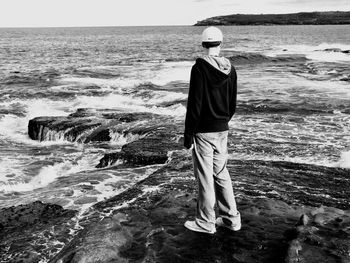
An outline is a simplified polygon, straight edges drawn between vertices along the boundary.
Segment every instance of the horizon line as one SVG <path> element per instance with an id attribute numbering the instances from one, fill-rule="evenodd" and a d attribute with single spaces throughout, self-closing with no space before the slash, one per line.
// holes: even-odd
<path id="1" fill-rule="evenodd" d="M 222 15 L 217 15 L 198 20 L 192 24 L 168 24 L 134 25 L 60 25 L 38 26 L 1 26 L 0 24 L 0 29 L 24 29 L 57 28 L 96 28 L 117 27 L 153 27 L 160 26 L 164 27 L 189 26 L 194 26 L 197 22 L 216 17 L 228 16 L 233 15 L 283 15 L 303 13 L 316 13 L 337 12 L 341 12 L 345 13 L 350 11 L 342 11 L 336 10 L 334 11 L 331 10 L 327 11 L 301 11 L 281 13 L 234 13 Z"/>
<path id="2" fill-rule="evenodd" d="M 171 25 L 163 24 L 165 25 L 159 24 L 155 24 L 153 25 L 72 25 L 52 26 L 5 26 L 0 26 L 0 29 L 31 29 L 50 28 L 97 28 L 116 27 L 158 27 L 156 26 L 167 27 L 186 26 L 192 26 L 195 24 L 185 24 Z"/>

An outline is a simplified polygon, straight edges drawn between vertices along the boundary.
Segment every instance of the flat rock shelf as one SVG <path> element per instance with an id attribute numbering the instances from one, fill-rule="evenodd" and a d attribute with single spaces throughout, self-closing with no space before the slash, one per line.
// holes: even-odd
<path id="1" fill-rule="evenodd" d="M 183 223 L 195 216 L 197 184 L 192 172 L 191 153 L 182 148 L 181 125 L 151 114 L 123 114 L 83 109 L 67 117 L 40 117 L 29 121 L 29 134 L 32 139 L 43 140 L 52 138 L 47 134 L 58 133 L 68 140 L 86 143 L 110 140 L 111 131 L 139 135 L 124 144 L 120 151 L 107 153 L 102 159 L 96 161 L 97 169 L 109 167 L 134 167 L 153 164 L 163 164 L 158 170 L 119 194 L 101 202 L 95 203 L 77 222 L 76 211 L 64 209 L 58 205 L 35 203 L 2 209 L 0 215 L 0 262 L 39 262 L 43 255 L 49 263 L 138 262 L 238 262 L 294 263 L 350 262 L 350 202 L 349 193 L 350 183 L 349 170 L 337 168 L 287 162 L 251 160 L 229 160 L 228 166 L 242 219 L 242 230 L 235 232 L 219 228 L 215 236 L 192 232 L 184 228 Z M 147 124 L 133 125 L 136 120 L 147 116 Z M 70 230 L 73 224 L 80 224 L 74 233 Z M 41 243 L 43 239 L 42 233 L 46 233 L 45 242 Z"/>

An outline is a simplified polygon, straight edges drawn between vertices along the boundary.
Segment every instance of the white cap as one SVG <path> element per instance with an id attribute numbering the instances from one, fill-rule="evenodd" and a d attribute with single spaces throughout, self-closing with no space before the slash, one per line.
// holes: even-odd
<path id="1" fill-rule="evenodd" d="M 220 29 L 216 27 L 212 26 L 210 26 L 203 31 L 202 36 L 202 42 L 222 42 L 223 40 L 223 35 Z"/>

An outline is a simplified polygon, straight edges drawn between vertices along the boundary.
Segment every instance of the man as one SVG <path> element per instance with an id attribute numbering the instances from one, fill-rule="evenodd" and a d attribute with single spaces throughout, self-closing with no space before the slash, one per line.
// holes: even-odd
<path id="1" fill-rule="evenodd" d="M 237 92 L 237 77 L 236 72 L 228 59 L 219 56 L 221 45 L 223 38 L 222 32 L 217 27 L 207 27 L 202 34 L 202 44 L 204 52 L 204 56 L 197 59 L 195 65 L 192 67 L 186 114 L 184 140 L 184 146 L 188 149 L 194 148 L 192 151 L 195 176 L 198 182 L 198 196 L 196 213 L 196 217 L 194 221 L 185 221 L 185 227 L 193 231 L 213 234 L 217 231 L 215 225 L 235 231 L 241 229 L 241 220 L 239 211 L 237 209 L 230 176 L 226 167 L 227 159 L 227 147 L 228 123 L 235 112 Z M 216 219 L 214 208 L 217 203 L 218 211 L 218 216 Z"/>

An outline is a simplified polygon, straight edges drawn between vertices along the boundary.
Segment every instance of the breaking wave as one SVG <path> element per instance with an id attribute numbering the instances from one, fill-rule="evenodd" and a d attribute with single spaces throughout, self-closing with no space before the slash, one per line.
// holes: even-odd
<path id="1" fill-rule="evenodd" d="M 350 169 L 350 151 L 346 151 L 348 152 L 343 152 L 341 155 L 341 157 L 338 163 L 337 162 L 337 166 L 341 167 L 342 168 L 346 168 Z"/>
<path id="2" fill-rule="evenodd" d="M 350 45 L 334 43 L 323 43 L 319 45 L 290 45 L 280 46 L 274 51 L 266 53 L 270 56 L 291 55 L 304 55 L 307 59 L 316 61 L 329 62 L 350 62 Z"/>
<path id="3" fill-rule="evenodd" d="M 254 53 L 238 52 L 239 53 L 233 55 L 229 57 L 230 61 L 234 64 L 239 64 L 237 65 L 243 64 L 264 63 L 274 63 L 293 62 L 302 62 L 306 61 L 306 60 L 305 56 L 301 55 L 292 55 L 288 56 L 282 55 L 269 56 L 258 53 Z"/>

